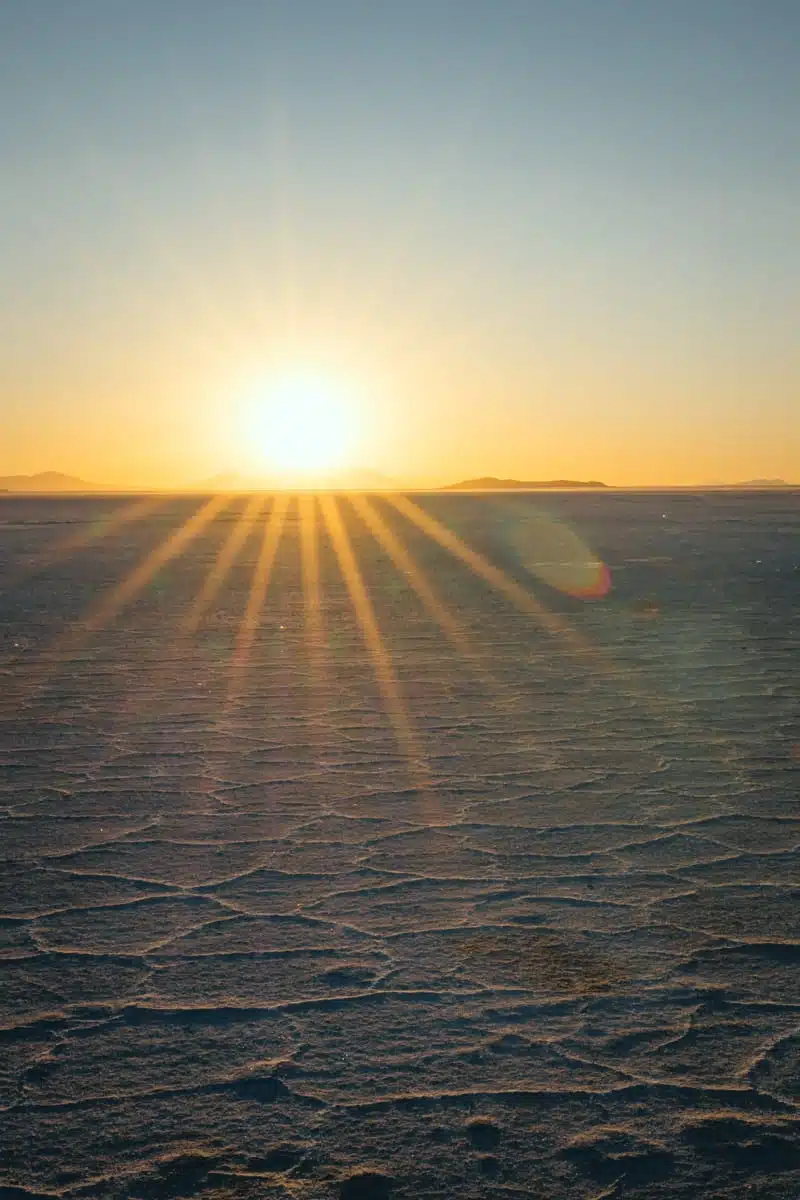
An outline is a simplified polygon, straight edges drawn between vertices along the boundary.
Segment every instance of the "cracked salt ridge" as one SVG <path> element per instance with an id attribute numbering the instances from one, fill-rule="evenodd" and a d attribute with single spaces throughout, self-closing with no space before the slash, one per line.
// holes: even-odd
<path id="1" fill-rule="evenodd" d="M 483 696 L 403 593 L 411 636 L 391 639 L 433 753 L 433 786 L 409 790 L 365 662 L 325 698 L 327 717 L 310 740 L 297 719 L 310 698 L 304 666 L 290 678 L 265 641 L 237 730 L 215 724 L 224 689 L 219 648 L 171 663 L 160 694 L 149 683 L 163 630 L 140 604 L 33 707 L 0 725 L 0 822 L 16 840 L 0 924 L 8 977 L 0 1084 L 4 1143 L 11 1147 L 4 1187 L 32 1195 L 177 1196 L 266 1187 L 322 1197 L 544 1194 L 584 1200 L 597 1195 L 775 1197 L 798 1194 L 798 946 L 793 913 L 798 823 L 789 757 L 797 647 L 774 630 L 777 605 L 753 594 L 721 613 L 686 609 L 672 579 L 640 564 L 647 591 L 663 584 L 670 613 L 644 627 L 624 607 L 633 565 L 607 604 L 569 611 L 569 619 L 625 656 L 639 642 L 657 710 L 633 703 L 621 685 L 581 668 L 499 601 L 492 601 L 492 665 L 509 690 L 510 705 Z M 660 536 L 651 498 L 608 497 L 576 517 L 633 557 Z M 282 619 L 303 620 L 298 564 L 288 555 L 272 600 Z M 434 560 L 439 588 L 463 611 L 471 577 L 433 548 L 414 545 Z M 366 542 L 357 546 L 384 625 L 385 567 Z M 333 621 L 347 610 L 347 594 L 329 571 L 326 612 Z M 767 542 L 775 517 L 751 517 L 735 537 Z M 687 524 L 697 546 L 712 532 L 698 497 Z M 231 628 L 246 598 L 247 570 L 229 596 Z M 178 571 L 174 614 L 191 599 L 190 578 Z M 729 543 L 732 585 L 744 545 Z M 348 655 L 359 648 L 348 615 Z M 101 574 L 114 579 L 105 550 Z M 287 694 L 298 711 L 277 707 Z"/>

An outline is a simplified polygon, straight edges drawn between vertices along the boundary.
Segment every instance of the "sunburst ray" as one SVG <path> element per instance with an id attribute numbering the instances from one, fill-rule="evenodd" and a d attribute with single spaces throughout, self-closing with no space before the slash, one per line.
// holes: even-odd
<path id="1" fill-rule="evenodd" d="M 562 640 L 570 652 L 587 659 L 604 676 L 614 680 L 615 685 L 634 702 L 641 704 L 655 715 L 665 716 L 666 711 L 664 702 L 652 697 L 642 685 L 634 669 L 615 661 L 600 647 L 588 641 L 566 621 L 546 608 L 537 598 L 471 547 L 443 524 L 405 496 L 398 494 L 388 494 L 387 499 L 402 515 L 468 566 L 479 576 L 505 596 L 522 612 L 532 617 L 552 634 Z"/>
<path id="2" fill-rule="evenodd" d="M 403 698 L 400 686 L 391 661 L 391 657 L 382 637 L 374 609 L 336 500 L 330 493 L 320 496 L 320 504 L 327 529 L 367 647 L 372 658 L 377 682 L 399 746 L 406 758 L 412 778 L 421 785 L 426 776 L 419 747 Z"/>
<path id="3" fill-rule="evenodd" d="M 166 564 L 183 553 L 186 548 L 230 502 L 230 495 L 220 494 L 209 499 L 185 522 L 146 556 L 142 562 L 87 614 L 82 623 L 84 628 L 89 631 L 99 630 L 116 616 L 137 596 Z"/>
<path id="4" fill-rule="evenodd" d="M 313 494 L 303 493 L 298 498 L 300 551 L 304 618 L 304 637 L 308 686 L 307 708 L 310 737 L 317 753 L 328 743 L 327 731 L 335 720 L 330 701 L 333 690 L 332 664 L 328 653 L 327 636 L 323 612 L 320 549 L 320 526 L 317 501 Z"/>
<path id="5" fill-rule="evenodd" d="M 532 617 L 552 634 L 561 636 L 577 652 L 593 654 L 593 648 L 581 638 L 567 622 L 549 610 L 533 595 L 464 541 L 460 537 L 406 496 L 394 493 L 386 495 L 389 502 L 412 523 L 472 569 L 472 571 L 509 599 L 519 610 Z"/>
<path id="6" fill-rule="evenodd" d="M 80 651 L 93 633 L 99 632 L 136 598 L 161 568 L 184 551 L 187 547 L 228 503 L 230 498 L 225 495 L 218 495 L 209 500 L 147 555 L 121 582 L 89 609 L 88 613 L 51 646 L 28 671 L 25 678 L 22 698 L 29 699 L 59 667 Z"/>
<path id="7" fill-rule="evenodd" d="M 221 588 L 228 574 L 242 550 L 265 503 L 264 497 L 257 494 L 250 497 L 233 529 L 220 550 L 214 564 L 182 625 L 182 630 L 188 633 L 194 632 L 199 626 L 205 613 Z"/>
<path id="8" fill-rule="evenodd" d="M 134 523 L 149 515 L 164 504 L 164 497 L 148 496 L 137 500 L 115 511 L 108 517 L 92 523 L 89 529 L 53 541 L 21 570 L 13 575 L 6 577 L 0 590 L 9 591 L 69 557 L 73 554 L 109 536 L 126 525 Z"/>
<path id="9" fill-rule="evenodd" d="M 392 560 L 399 571 L 406 576 L 425 607 L 438 623 L 447 639 L 479 676 L 482 682 L 486 682 L 486 671 L 477 648 L 472 643 L 463 626 L 449 610 L 430 583 L 425 573 L 415 561 L 406 546 L 390 527 L 373 503 L 364 495 L 353 494 L 348 499 L 367 527 Z"/>
<path id="10" fill-rule="evenodd" d="M 247 602 L 240 625 L 233 653 L 228 693 L 228 704 L 233 703 L 241 694 L 243 679 L 248 667 L 257 631 L 260 624 L 269 584 L 289 505 L 289 496 L 279 492 L 274 498 L 272 508 L 264 526 L 260 551 L 254 570 Z"/>
<path id="11" fill-rule="evenodd" d="M 302 493 L 298 498 L 299 520 L 304 601 L 308 621 L 313 624 L 318 622 L 321 615 L 320 570 L 316 501 L 314 496 L 308 493 Z"/>
<path id="12" fill-rule="evenodd" d="M 322 610 L 317 504 L 314 496 L 306 493 L 298 497 L 299 515 L 299 527 L 306 641 L 309 654 L 312 683 L 318 683 L 322 672 L 325 638 Z"/>

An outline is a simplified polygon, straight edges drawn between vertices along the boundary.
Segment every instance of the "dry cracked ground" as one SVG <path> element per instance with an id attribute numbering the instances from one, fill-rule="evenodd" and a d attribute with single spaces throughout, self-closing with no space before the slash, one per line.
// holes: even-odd
<path id="1" fill-rule="evenodd" d="M 798 496 L 614 495 L 548 497 L 416 497 L 414 504 L 503 576 L 480 570 L 382 500 L 371 501 L 391 535 L 381 546 L 351 503 L 339 498 L 332 526 L 317 502 L 291 501 L 270 547 L 267 517 L 235 498 L 177 539 L 203 501 L 167 499 L 128 519 L 122 499 L 5 499 L 0 502 L 0 931 L 3 986 L 0 995 L 0 1198 L 287 1197 L 296 1200 L 416 1200 L 451 1198 L 795 1200 L 800 1193 L 800 870 L 798 801 Z M 528 505 L 571 527 L 611 567 L 612 591 L 587 600 L 546 587 L 522 557 Z"/>

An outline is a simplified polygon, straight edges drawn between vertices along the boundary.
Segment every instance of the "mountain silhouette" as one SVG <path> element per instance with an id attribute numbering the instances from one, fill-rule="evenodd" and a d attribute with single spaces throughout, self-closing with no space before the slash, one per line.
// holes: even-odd
<path id="1" fill-rule="evenodd" d="M 438 490 L 515 490 L 605 488 L 609 485 L 599 481 L 581 481 L 564 479 L 544 481 L 526 481 L 493 477 L 481 477 L 447 485 Z"/>
<path id="2" fill-rule="evenodd" d="M 732 485 L 734 487 L 770 488 L 771 487 L 783 487 L 790 486 L 785 479 L 778 478 L 759 478 L 738 482 Z"/>
<path id="3" fill-rule="evenodd" d="M 44 471 L 29 475 L 20 475 L 0 476 L 0 490 L 10 492 L 30 492 L 39 493 L 62 492 L 91 492 L 104 490 L 103 488 L 80 478 L 56 471 Z"/>

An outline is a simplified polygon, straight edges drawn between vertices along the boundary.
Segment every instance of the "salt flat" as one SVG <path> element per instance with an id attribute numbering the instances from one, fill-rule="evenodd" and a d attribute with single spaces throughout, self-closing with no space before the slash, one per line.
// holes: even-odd
<path id="1" fill-rule="evenodd" d="M 0 1197 L 339 1197 L 343 1199 L 534 1197 L 796 1198 L 800 1193 L 800 814 L 797 807 L 800 554 L 800 494 L 772 492 L 411 496 L 420 523 L 382 497 L 367 502 L 384 526 L 383 547 L 350 501 L 290 500 L 281 522 L 240 496 L 207 510 L 208 499 L 0 498 L 0 935 L 3 960 Z M 610 568 L 611 591 L 576 596 L 554 587 L 552 539 L 543 560 L 542 529 L 551 520 Z"/>

